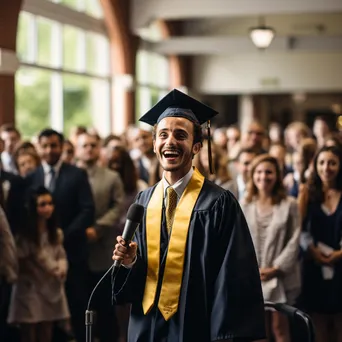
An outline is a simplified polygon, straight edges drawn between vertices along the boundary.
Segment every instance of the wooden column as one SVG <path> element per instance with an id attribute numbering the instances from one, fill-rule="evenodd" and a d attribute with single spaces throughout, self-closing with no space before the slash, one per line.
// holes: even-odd
<path id="1" fill-rule="evenodd" d="M 108 30 L 111 46 L 112 70 L 114 82 L 112 94 L 113 101 L 112 108 L 112 132 L 121 133 L 128 125 L 135 122 L 135 94 L 134 85 L 136 72 L 135 71 L 135 62 L 139 38 L 131 33 L 129 24 L 130 18 L 130 9 L 129 5 L 130 1 L 124 0 L 100 0 L 103 8 L 105 23 Z M 131 86 L 123 81 L 131 78 L 132 82 Z"/>
<path id="2" fill-rule="evenodd" d="M 22 3 L 22 0 L 12 0 L 10 1 L 0 1 L 0 48 L 2 57 L 0 67 L 0 125 L 7 123 L 15 123 L 15 86 L 16 52 L 16 42 L 18 19 Z"/>

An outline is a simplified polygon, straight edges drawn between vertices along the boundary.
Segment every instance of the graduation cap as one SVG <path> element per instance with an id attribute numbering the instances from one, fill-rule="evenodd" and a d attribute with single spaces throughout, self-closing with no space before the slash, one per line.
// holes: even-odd
<path id="1" fill-rule="evenodd" d="M 214 173 L 212 165 L 211 145 L 210 122 L 211 118 L 218 114 L 218 112 L 206 105 L 183 93 L 175 89 L 174 89 L 163 98 L 144 115 L 138 120 L 153 126 L 158 123 L 163 119 L 167 117 L 180 117 L 185 118 L 194 123 L 201 125 L 207 122 L 208 155 L 210 174 Z"/>

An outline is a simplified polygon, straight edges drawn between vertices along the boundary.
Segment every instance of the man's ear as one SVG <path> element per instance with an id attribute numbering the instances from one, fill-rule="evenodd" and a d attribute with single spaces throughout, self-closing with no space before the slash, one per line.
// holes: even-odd
<path id="1" fill-rule="evenodd" d="M 156 153 L 155 142 L 154 138 L 153 141 L 153 152 Z"/>
<path id="2" fill-rule="evenodd" d="M 193 145 L 192 149 L 193 155 L 195 155 L 199 153 L 201 149 L 202 145 L 200 142 L 197 142 L 197 143 Z"/>

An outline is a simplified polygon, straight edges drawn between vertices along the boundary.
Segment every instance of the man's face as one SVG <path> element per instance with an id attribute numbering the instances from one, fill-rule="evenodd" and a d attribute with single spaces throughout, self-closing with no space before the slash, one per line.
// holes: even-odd
<path id="1" fill-rule="evenodd" d="M 262 146 L 264 135 L 264 130 L 262 126 L 261 126 L 257 123 L 252 123 L 249 127 L 247 131 L 246 141 L 248 147 L 252 148 L 256 147 L 259 148 Z"/>
<path id="2" fill-rule="evenodd" d="M 153 143 L 153 147 L 162 168 L 166 171 L 174 172 L 177 171 L 184 171 L 185 172 L 191 168 L 193 155 L 197 154 L 200 151 L 201 145 L 200 143 L 193 144 L 194 138 L 193 130 L 194 131 L 193 123 L 184 118 L 167 117 L 160 121 L 156 129 L 156 139 Z"/>
<path id="3" fill-rule="evenodd" d="M 240 133 L 238 129 L 234 128 L 228 128 L 226 132 L 226 134 L 228 142 L 228 146 L 232 147 L 233 146 L 239 141 L 240 137 Z"/>
<path id="4" fill-rule="evenodd" d="M 59 160 L 61 156 L 63 150 L 63 146 L 58 136 L 56 135 L 52 135 L 49 137 L 41 137 L 41 138 L 39 142 L 39 150 L 42 160 L 44 160 L 47 164 L 51 165 L 55 165 Z"/>
<path id="5" fill-rule="evenodd" d="M 316 119 L 313 126 L 313 131 L 314 135 L 318 138 L 324 138 L 328 133 L 329 135 L 329 128 L 326 122 L 322 120 Z"/>
<path id="6" fill-rule="evenodd" d="M 283 146 L 277 145 L 272 145 L 269 150 L 269 154 L 277 160 L 280 168 L 283 168 L 285 164 L 286 152 L 285 148 Z"/>
<path id="7" fill-rule="evenodd" d="M 77 155 L 80 160 L 86 163 L 93 163 L 97 161 L 99 157 L 100 151 L 99 145 L 97 139 L 94 137 L 85 134 L 78 136 L 78 146 L 77 144 L 78 151 Z"/>
<path id="8" fill-rule="evenodd" d="M 241 174 L 244 181 L 245 182 L 247 182 L 249 174 L 250 169 L 250 165 L 253 159 L 255 158 L 256 154 L 254 153 L 249 153 L 245 152 L 240 155 L 238 162 L 238 170 L 240 174 Z"/>
<path id="9" fill-rule="evenodd" d="M 11 153 L 13 152 L 16 145 L 19 142 L 20 138 L 16 131 L 8 131 L 10 132 L 5 131 L 1 133 L 1 139 L 4 141 L 5 149 L 7 152 Z"/>
<path id="10" fill-rule="evenodd" d="M 133 141 L 135 149 L 136 148 L 140 150 L 143 155 L 152 151 L 153 145 L 152 136 L 151 132 L 146 131 L 142 130 L 138 130 L 135 135 Z"/>

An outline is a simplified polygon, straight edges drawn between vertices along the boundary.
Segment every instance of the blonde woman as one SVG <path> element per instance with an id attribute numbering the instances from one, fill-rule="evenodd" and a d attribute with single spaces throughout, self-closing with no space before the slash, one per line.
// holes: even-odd
<path id="1" fill-rule="evenodd" d="M 299 212 L 297 202 L 292 197 L 288 197 L 282 182 L 281 172 L 276 159 L 269 155 L 265 154 L 257 157 L 252 161 L 250 179 L 247 188 L 246 196 L 241 205 L 250 229 L 257 256 L 264 297 L 265 301 L 293 304 L 300 291 L 300 273 L 298 261 L 300 226 Z M 276 342 L 290 342 L 288 322 L 286 318 L 275 311 L 270 318 L 271 323 L 268 328 L 269 335 L 273 334 Z"/>

